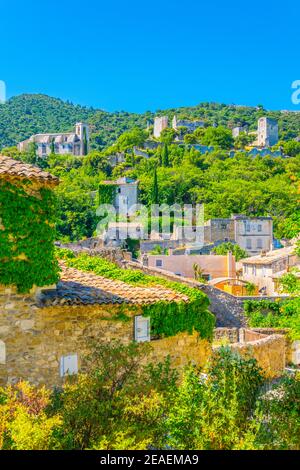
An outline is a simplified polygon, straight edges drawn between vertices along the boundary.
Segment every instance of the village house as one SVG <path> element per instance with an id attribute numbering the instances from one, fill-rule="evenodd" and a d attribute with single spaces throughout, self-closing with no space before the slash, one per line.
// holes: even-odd
<path id="1" fill-rule="evenodd" d="M 242 259 L 240 262 L 242 266 L 242 279 L 255 284 L 261 292 L 267 295 L 277 295 L 278 293 L 279 278 L 288 272 L 293 267 L 297 266 L 300 262 L 300 260 L 294 252 L 296 248 L 293 246 L 283 248 L 279 249 L 248 258 Z"/>
<path id="2" fill-rule="evenodd" d="M 80 122 L 75 124 L 75 132 L 58 133 L 36 134 L 18 144 L 18 149 L 20 152 L 24 152 L 28 150 L 31 144 L 36 146 L 36 155 L 41 158 L 46 158 L 49 154 L 54 153 L 60 155 L 70 154 L 76 156 L 83 156 L 88 153 L 89 143 L 89 125 Z"/>
<path id="3" fill-rule="evenodd" d="M 145 235 L 143 226 L 141 223 L 129 222 L 110 222 L 107 228 L 104 232 L 102 236 L 103 242 L 108 245 L 120 246 L 126 239 L 139 240 L 144 239 Z"/>
<path id="4" fill-rule="evenodd" d="M 173 254 L 171 249 L 168 255 L 160 254 L 156 255 L 148 253 L 147 256 L 147 266 L 154 267 L 170 272 L 179 276 L 190 278 L 195 278 L 195 272 L 201 272 L 201 277 L 208 281 L 215 278 L 226 277 L 236 277 L 236 269 L 235 258 L 230 252 L 226 255 L 191 255 L 183 254 L 181 255 Z M 143 260 L 145 263 L 145 258 Z"/>
<path id="5" fill-rule="evenodd" d="M 258 254 L 263 250 L 268 251 L 272 249 L 273 239 L 273 223 L 272 218 L 268 216 L 262 217 L 250 217 L 243 215 L 234 215 L 229 218 L 221 218 L 211 219 L 205 222 L 204 231 L 204 243 L 207 244 L 221 241 L 226 242 L 233 242 L 237 244 L 249 254 L 250 256 Z"/>
<path id="6" fill-rule="evenodd" d="M 108 202 L 113 205 L 115 209 L 118 216 L 126 216 L 130 215 L 130 209 L 138 203 L 138 181 L 132 179 L 127 177 L 122 177 L 114 181 L 107 180 L 102 182 L 99 188 L 100 199 L 101 201 L 101 188 L 107 186 L 112 188 L 113 192 L 112 200 Z"/>

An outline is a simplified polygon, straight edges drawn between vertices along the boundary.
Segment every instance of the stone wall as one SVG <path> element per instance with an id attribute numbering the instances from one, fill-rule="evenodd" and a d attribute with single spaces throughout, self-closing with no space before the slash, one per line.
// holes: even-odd
<path id="1" fill-rule="evenodd" d="M 249 356 L 253 357 L 257 360 L 258 364 L 263 370 L 267 378 L 272 379 L 281 376 L 285 368 L 286 361 L 285 348 L 285 338 L 281 335 L 275 334 L 259 339 L 259 340 L 243 343 L 234 343 L 230 345 L 231 349 L 244 356 Z"/>
<path id="2" fill-rule="evenodd" d="M 214 331 L 214 341 L 220 341 L 224 339 L 225 338 L 230 343 L 240 342 L 239 341 L 239 328 L 238 328 L 216 327 Z"/>
<path id="3" fill-rule="evenodd" d="M 92 345 L 100 338 L 105 340 L 118 339 L 127 344 L 134 339 L 134 316 L 141 314 L 141 306 L 117 305 L 110 304 L 104 305 L 88 305 L 37 307 L 34 297 L 17 295 L 6 289 L 0 295 L 0 384 L 11 383 L 24 379 L 36 384 L 45 384 L 50 387 L 61 384 L 63 380 L 60 376 L 60 361 L 62 357 L 77 353 L 78 369 L 84 372 L 86 365 L 85 357 L 90 353 Z M 153 350 L 148 359 L 161 360 L 170 354 L 173 365 L 182 366 L 191 361 L 200 365 L 205 363 L 211 348 L 208 342 L 199 338 L 197 334 L 191 335 L 183 333 L 178 336 L 151 341 Z M 124 313 L 128 318 L 124 318 Z"/>
<path id="4" fill-rule="evenodd" d="M 172 360 L 172 364 L 177 367 L 182 367 L 190 363 L 192 363 L 202 367 L 206 364 L 208 358 L 211 354 L 212 351 L 211 344 L 206 340 L 199 338 L 199 336 L 196 332 L 192 335 L 185 333 L 181 333 L 173 337 L 170 337 L 150 342 L 153 349 L 148 359 L 155 361 L 161 361 L 170 354 Z"/>

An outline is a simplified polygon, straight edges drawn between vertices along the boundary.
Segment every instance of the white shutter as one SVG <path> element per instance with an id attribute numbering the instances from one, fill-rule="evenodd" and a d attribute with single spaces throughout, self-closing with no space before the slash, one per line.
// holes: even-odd
<path id="1" fill-rule="evenodd" d="M 77 354 L 69 354 L 71 355 L 62 356 L 60 360 L 60 376 L 63 377 L 67 375 L 73 375 L 78 373 L 78 358 Z"/>
<path id="2" fill-rule="evenodd" d="M 6 347 L 5 343 L 1 340 L 0 341 L 0 364 L 5 364 L 6 362 Z"/>
<path id="3" fill-rule="evenodd" d="M 143 342 L 150 341 L 150 318 L 139 315 L 140 316 L 135 316 L 135 340 L 138 342 Z"/>

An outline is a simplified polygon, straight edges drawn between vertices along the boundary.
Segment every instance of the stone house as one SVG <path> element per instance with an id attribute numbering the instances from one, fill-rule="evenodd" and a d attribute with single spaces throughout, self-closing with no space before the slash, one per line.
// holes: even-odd
<path id="1" fill-rule="evenodd" d="M 30 144 L 36 144 L 36 153 L 38 157 L 45 158 L 54 151 L 55 154 L 62 155 L 70 154 L 76 156 L 83 156 L 88 153 L 89 141 L 89 125 L 80 122 L 75 124 L 75 132 L 59 133 L 36 134 L 18 144 L 18 150 L 21 152 L 28 150 Z"/>
<path id="2" fill-rule="evenodd" d="M 111 202 L 114 207 L 116 211 L 116 215 L 120 216 L 124 216 L 133 215 L 133 213 L 130 214 L 130 210 L 138 203 L 138 186 L 139 182 L 130 178 L 126 177 L 122 177 L 114 181 L 107 180 L 102 182 L 101 185 L 105 185 L 114 186 L 115 190 L 113 199 Z"/>
<path id="3" fill-rule="evenodd" d="M 17 294 L 13 288 L 2 286 L 0 292 L 0 383 L 11 383 L 23 378 L 33 383 L 52 386 L 61 384 L 66 376 L 85 370 L 85 358 L 99 337 L 109 341 L 116 338 L 125 343 L 133 341 L 150 341 L 150 320 L 142 315 L 144 305 L 164 300 L 168 302 L 187 300 L 185 296 L 160 286 L 150 287 L 132 287 L 120 281 L 108 279 L 72 268 L 68 268 L 62 263 L 61 278 L 55 289 L 41 289 L 26 295 Z M 189 359 L 203 365 L 208 357 L 210 348 L 207 340 L 201 340 L 197 334 L 191 335 L 183 333 L 173 337 L 151 341 L 152 349 L 151 357 L 154 361 L 162 359 L 170 354 L 176 365 L 188 364 Z"/>
<path id="4" fill-rule="evenodd" d="M 268 251 L 272 249 L 273 237 L 273 223 L 272 218 L 268 216 L 262 217 L 249 217 L 244 215 L 234 214 L 229 218 L 220 218 L 207 220 L 204 225 L 204 240 L 205 244 L 214 243 L 219 241 L 236 243 L 250 255 L 254 255 L 258 254 L 262 251 Z"/>
<path id="5" fill-rule="evenodd" d="M 113 244 L 114 246 L 118 246 L 122 244 L 125 240 L 129 238 L 135 240 L 140 240 L 144 239 L 144 228 L 141 223 L 127 222 L 110 222 L 107 228 L 103 234 L 102 238 L 105 244 Z"/>
<path id="6" fill-rule="evenodd" d="M 242 279 L 246 281 L 254 283 L 265 295 L 277 295 L 278 283 L 279 278 L 290 270 L 290 268 L 298 265 L 300 261 L 296 254 L 294 253 L 295 247 L 292 246 L 279 249 L 248 258 L 242 259 L 240 262 L 242 266 Z"/>

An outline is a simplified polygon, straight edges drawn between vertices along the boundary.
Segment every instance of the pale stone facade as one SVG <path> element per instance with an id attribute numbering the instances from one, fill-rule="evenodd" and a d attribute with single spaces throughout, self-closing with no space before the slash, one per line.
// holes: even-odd
<path id="1" fill-rule="evenodd" d="M 76 123 L 74 133 L 59 133 L 37 134 L 32 136 L 28 139 L 23 141 L 18 144 L 18 150 L 21 152 L 28 150 L 30 144 L 35 144 L 37 156 L 41 158 L 45 158 L 54 150 L 54 154 L 62 155 L 71 154 L 75 156 L 82 156 L 86 154 L 88 150 L 89 140 L 89 125 L 82 123 Z M 85 146 L 85 139 L 86 141 L 86 149 Z"/>
<path id="2" fill-rule="evenodd" d="M 278 124 L 276 120 L 267 117 L 263 117 L 258 120 L 258 127 L 257 140 L 258 146 L 265 147 L 270 147 L 276 145 L 278 141 Z"/>
<path id="3" fill-rule="evenodd" d="M 265 295 L 278 295 L 278 279 L 283 275 L 288 272 L 290 268 L 298 265 L 300 261 L 296 254 L 294 252 L 296 248 L 292 246 L 268 252 L 258 256 L 255 256 L 241 260 L 242 268 L 242 276 L 243 280 L 254 283 Z"/>
<path id="4" fill-rule="evenodd" d="M 155 117 L 154 122 L 154 130 L 153 134 L 155 138 L 160 138 L 161 133 L 164 129 L 168 127 L 168 118 L 167 116 L 164 116 L 160 117 Z"/>
<path id="5" fill-rule="evenodd" d="M 208 244 L 221 241 L 226 242 L 235 242 L 250 255 L 254 255 L 258 254 L 262 251 L 268 251 L 272 249 L 273 237 L 273 222 L 271 217 L 249 217 L 242 215 L 232 215 L 231 218 L 211 219 L 205 222 L 204 231 L 204 242 Z"/>
<path id="6" fill-rule="evenodd" d="M 156 255 L 148 254 L 147 257 L 149 267 L 159 268 L 177 275 L 189 278 L 194 278 L 194 265 L 196 265 L 202 270 L 203 276 L 208 280 L 223 277 L 236 277 L 236 272 L 235 259 L 230 252 L 229 254 L 224 256 L 220 255 L 175 255 L 171 254 L 167 255 Z"/>
<path id="7" fill-rule="evenodd" d="M 117 215 L 122 216 L 134 215 L 134 211 L 130 213 L 131 209 L 133 210 L 135 205 L 138 203 L 138 181 L 132 179 L 127 177 L 122 177 L 114 181 L 105 181 L 101 184 L 114 185 L 116 188 L 115 197 L 112 203 L 115 208 Z"/>

